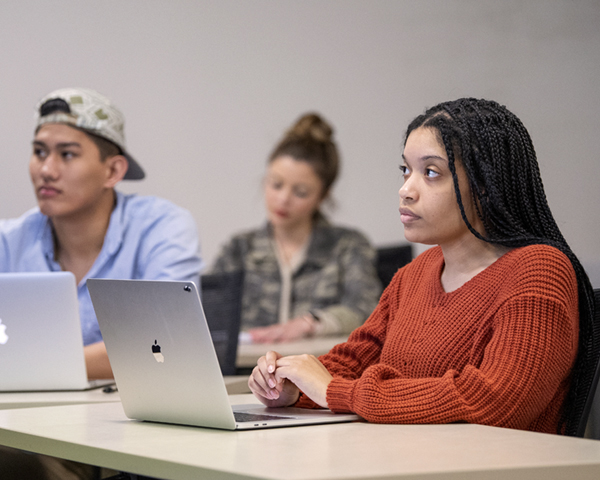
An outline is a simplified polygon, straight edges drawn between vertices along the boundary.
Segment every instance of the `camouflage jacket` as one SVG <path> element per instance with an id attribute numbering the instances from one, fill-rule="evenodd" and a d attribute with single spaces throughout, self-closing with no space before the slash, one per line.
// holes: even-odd
<path id="1" fill-rule="evenodd" d="M 290 304 L 290 319 L 311 311 L 321 311 L 337 319 L 342 333 L 349 333 L 364 322 L 377 305 L 382 288 L 375 269 L 376 252 L 364 235 L 355 230 L 330 225 L 326 220 L 321 219 L 316 222 L 304 261 L 292 276 L 292 288 Z M 279 264 L 271 241 L 269 226 L 236 235 L 222 249 L 210 272 L 215 273 L 243 270 L 244 274 L 242 329 L 270 325 L 278 322 L 278 313 L 281 294 L 281 280 Z"/>

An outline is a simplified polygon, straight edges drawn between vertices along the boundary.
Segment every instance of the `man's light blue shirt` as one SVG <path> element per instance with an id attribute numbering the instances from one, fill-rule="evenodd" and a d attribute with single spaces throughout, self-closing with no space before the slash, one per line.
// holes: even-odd
<path id="1" fill-rule="evenodd" d="M 198 234 L 194 220 L 188 211 L 164 199 L 148 196 L 126 195 L 116 191 L 117 203 L 112 213 L 102 249 L 91 269 L 79 283 L 77 287 L 84 346 L 102 340 L 96 317 L 87 288 L 86 282 L 88 278 L 140 279 L 193 281 L 198 285 L 199 275 L 204 266 L 199 254 Z M 41 213 L 37 207 L 18 218 L 0 221 L 0 272 L 60 271 L 61 267 L 55 259 L 53 234 L 50 219 Z"/>

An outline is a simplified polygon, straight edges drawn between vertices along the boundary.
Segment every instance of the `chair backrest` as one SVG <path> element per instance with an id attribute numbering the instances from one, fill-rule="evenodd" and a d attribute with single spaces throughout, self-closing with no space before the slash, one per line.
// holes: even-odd
<path id="1" fill-rule="evenodd" d="M 584 372 L 582 380 L 582 385 L 578 389 L 581 393 L 577 399 L 574 406 L 574 415 L 579 415 L 576 425 L 576 429 L 564 432 L 568 435 L 583 437 L 585 433 L 589 415 L 593 404 L 600 375 L 600 289 L 594 289 L 594 317 L 592 320 L 592 334 L 588 340 L 589 346 L 589 352 L 587 352 L 587 362 L 584 368 Z M 595 400 L 600 402 L 600 397 Z"/>
<path id="2" fill-rule="evenodd" d="M 202 304 L 223 375 L 235 375 L 238 340 L 241 318 L 241 307 L 243 276 L 243 272 L 227 273 L 202 275 L 200 280 Z"/>
<path id="3" fill-rule="evenodd" d="M 412 246 L 411 244 L 401 244 L 399 245 L 377 248 L 377 262 L 376 267 L 378 276 L 384 289 L 386 288 L 397 271 L 411 261 L 413 257 Z"/>

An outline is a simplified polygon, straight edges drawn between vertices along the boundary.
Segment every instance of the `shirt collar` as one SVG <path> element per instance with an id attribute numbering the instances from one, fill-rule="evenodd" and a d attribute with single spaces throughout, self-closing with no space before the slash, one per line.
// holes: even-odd
<path id="1" fill-rule="evenodd" d="M 42 215 L 42 219 L 39 230 L 37 234 L 40 240 L 43 254 L 49 266 L 51 267 L 56 264 L 55 259 L 55 252 L 54 237 L 52 229 L 52 224 L 48 216 Z"/>
<path id="2" fill-rule="evenodd" d="M 107 254 L 112 255 L 121 247 L 123 240 L 124 232 L 126 227 L 124 218 L 125 198 L 121 192 L 115 191 L 116 200 L 116 204 L 111 214 L 108 228 L 105 237 L 103 249 Z"/>

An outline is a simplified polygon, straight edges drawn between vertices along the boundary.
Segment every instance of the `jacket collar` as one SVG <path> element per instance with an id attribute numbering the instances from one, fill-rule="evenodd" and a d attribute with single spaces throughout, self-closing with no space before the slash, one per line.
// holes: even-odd
<path id="1" fill-rule="evenodd" d="M 319 216 L 315 222 L 311 236 L 304 265 L 314 265 L 318 267 L 325 265 L 330 259 L 330 252 L 335 240 L 331 226 L 325 217 Z M 277 263 L 276 255 L 273 244 L 272 237 L 272 226 L 267 222 L 256 233 L 253 244 L 253 248 L 249 255 L 250 262 L 257 264 L 262 264 L 266 262 L 270 262 Z"/>

